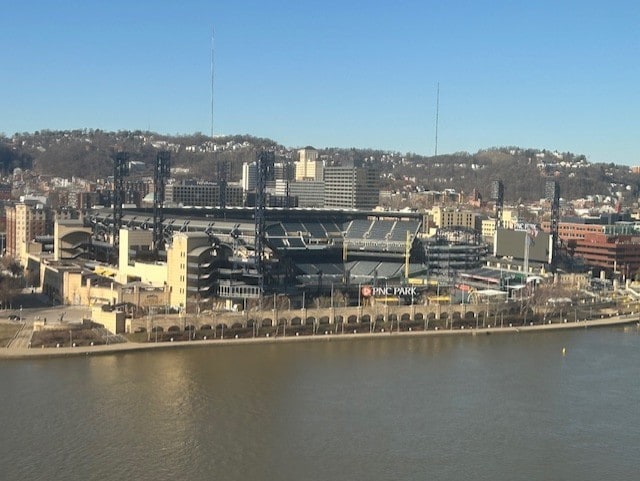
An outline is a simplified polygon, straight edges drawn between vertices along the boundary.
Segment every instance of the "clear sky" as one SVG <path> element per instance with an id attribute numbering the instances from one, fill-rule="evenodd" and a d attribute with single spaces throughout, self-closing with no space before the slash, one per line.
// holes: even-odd
<path id="1" fill-rule="evenodd" d="M 436 89 L 440 83 L 439 154 L 510 145 L 583 153 L 590 161 L 640 165 L 640 3 L 636 1 L 548 0 L 526 1 L 469 0 L 377 1 L 291 1 L 196 0 L 154 1 L 0 0 L 0 132 L 7 134 L 44 129 L 100 128 L 106 130 L 148 129 L 163 133 L 180 134 L 211 131 L 211 35 L 215 28 L 215 134 L 249 134 L 272 139 L 287 146 L 366 147 L 433 155 L 435 144 Z"/>

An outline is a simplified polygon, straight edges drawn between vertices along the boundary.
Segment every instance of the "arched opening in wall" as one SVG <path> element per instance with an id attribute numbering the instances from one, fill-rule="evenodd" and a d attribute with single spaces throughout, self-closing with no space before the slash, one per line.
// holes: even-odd
<path id="1" fill-rule="evenodd" d="M 294 326 L 301 326 L 302 324 L 302 320 L 301 318 L 296 316 L 291 319 L 291 325 Z"/>
<path id="2" fill-rule="evenodd" d="M 467 311 L 464 316 L 464 320 L 468 322 L 475 321 L 475 313 L 472 311 Z"/>
<path id="3" fill-rule="evenodd" d="M 454 311 L 451 316 L 454 322 L 460 322 L 462 318 L 461 315 L 462 314 L 458 311 Z"/>
<path id="4" fill-rule="evenodd" d="M 432 312 L 427 315 L 427 320 L 430 321 L 430 322 L 435 320 L 436 318 L 436 314 Z"/>
<path id="5" fill-rule="evenodd" d="M 422 322 L 424 319 L 424 317 L 422 313 L 419 312 L 415 314 L 415 320 L 418 322 Z"/>
<path id="6" fill-rule="evenodd" d="M 222 329 L 222 328 L 226 329 L 228 328 L 227 324 L 223 323 L 219 323 L 216 325 L 216 329 Z M 241 324 L 240 325 L 241 327 Z M 235 325 L 234 326 L 235 328 Z"/>
<path id="7" fill-rule="evenodd" d="M 307 318 L 305 322 L 305 325 L 314 325 L 316 321 L 316 318 L 312 316 L 311 316 Z"/>
<path id="8" fill-rule="evenodd" d="M 393 313 L 390 313 L 388 317 L 388 321 L 391 322 L 397 322 L 398 318 L 397 314 Z"/>
<path id="9" fill-rule="evenodd" d="M 446 312 L 441 312 L 440 317 L 441 320 L 445 321 L 449 319 L 449 314 Z"/>
<path id="10" fill-rule="evenodd" d="M 180 332 L 180 327 L 176 325 L 173 325 L 168 328 L 168 332 L 172 333 L 173 332 Z"/>
<path id="11" fill-rule="evenodd" d="M 371 316 L 368 314 L 363 314 L 361 318 L 361 323 L 364 324 L 370 324 L 371 322 Z"/>
<path id="12" fill-rule="evenodd" d="M 212 325 L 208 324 L 203 324 L 205 325 L 200 326 L 200 330 L 203 331 L 208 330 L 212 330 Z"/>
<path id="13" fill-rule="evenodd" d="M 243 327 L 242 323 L 238 322 L 237 322 L 232 325 L 232 329 L 239 329 L 243 328 Z"/>
<path id="14" fill-rule="evenodd" d="M 344 322 L 344 319 L 342 315 L 337 315 L 334 317 L 334 321 L 336 324 L 340 324 Z"/>
<path id="15" fill-rule="evenodd" d="M 144 327 L 139 327 L 134 331 L 137 333 L 146 333 L 147 331 L 148 330 Z"/>
<path id="16" fill-rule="evenodd" d="M 353 324 L 357 322 L 357 315 L 349 315 L 347 319 L 347 323 L 349 324 Z"/>
<path id="17" fill-rule="evenodd" d="M 152 332 L 164 332 L 164 330 L 162 326 L 154 326 L 151 331 Z"/>
<path id="18" fill-rule="evenodd" d="M 288 321 L 286 318 L 282 317 L 278 319 L 278 326 L 280 326 L 287 325 Z"/>
<path id="19" fill-rule="evenodd" d="M 256 322 L 255 319 L 248 319 L 247 322 L 247 328 L 253 328 Z"/>
<path id="20" fill-rule="evenodd" d="M 274 324 L 273 323 L 272 319 L 268 318 L 266 318 L 261 321 L 261 327 L 270 327 Z"/>
<path id="21" fill-rule="evenodd" d="M 187 324 L 189 325 L 186 325 L 184 331 L 187 332 L 192 332 L 196 330 L 196 326 L 191 324 Z"/>
<path id="22" fill-rule="evenodd" d="M 400 320 L 403 322 L 409 322 L 411 318 L 411 314 L 409 313 L 403 313 L 401 316 Z"/>
<path id="23" fill-rule="evenodd" d="M 318 321 L 320 325 L 328 325 L 330 320 L 329 317 L 330 316 L 323 316 L 319 318 Z"/>
<path id="24" fill-rule="evenodd" d="M 376 314 L 375 321 L 377 323 L 381 323 L 385 321 L 385 318 L 383 314 L 378 314 L 377 316 Z"/>

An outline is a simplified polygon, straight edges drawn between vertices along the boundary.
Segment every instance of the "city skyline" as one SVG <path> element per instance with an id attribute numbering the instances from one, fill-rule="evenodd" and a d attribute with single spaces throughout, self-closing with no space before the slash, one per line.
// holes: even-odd
<path id="1" fill-rule="evenodd" d="M 640 101 L 637 90 L 640 68 L 634 60 L 640 49 L 640 35 L 636 29 L 640 6 L 630 2 L 617 2 L 615 7 L 594 2 L 538 2 L 534 5 L 514 5 L 507 2 L 404 2 L 393 7 L 363 2 L 240 2 L 233 5 L 204 1 L 127 3 L 117 0 L 108 4 L 73 2 L 63 4 L 6 2 L 0 22 L 0 41 L 5 47 L 0 88 L 3 92 L 0 131 L 7 135 L 24 131 L 93 128 L 108 130 L 149 130 L 169 134 L 211 133 L 211 35 L 215 27 L 214 134 L 248 134 L 272 139 L 289 147 L 359 147 L 433 155 L 435 148 L 436 89 L 439 83 L 438 154 L 511 145 L 585 154 L 590 161 L 632 165 L 640 163 L 637 135 Z"/>

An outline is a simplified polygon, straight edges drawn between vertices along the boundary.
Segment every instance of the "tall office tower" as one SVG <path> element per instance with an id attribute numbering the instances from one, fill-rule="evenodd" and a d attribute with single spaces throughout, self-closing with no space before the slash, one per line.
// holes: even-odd
<path id="1" fill-rule="evenodd" d="M 306 180 L 319 181 L 323 179 L 323 167 L 322 162 L 318 160 L 318 151 L 312 147 L 306 147 L 298 151 L 299 159 L 295 164 L 295 181 L 301 181 Z"/>
<path id="2" fill-rule="evenodd" d="M 378 168 L 368 165 L 345 164 L 341 166 L 329 166 L 324 169 L 325 195 L 325 207 L 333 208 L 372 209 L 379 205 L 380 183 L 380 172 Z"/>
<path id="3" fill-rule="evenodd" d="M 242 170 L 242 177 L 241 184 L 244 192 L 254 190 L 256 186 L 257 176 L 257 165 L 255 161 L 253 162 L 247 162 L 243 163 Z"/>

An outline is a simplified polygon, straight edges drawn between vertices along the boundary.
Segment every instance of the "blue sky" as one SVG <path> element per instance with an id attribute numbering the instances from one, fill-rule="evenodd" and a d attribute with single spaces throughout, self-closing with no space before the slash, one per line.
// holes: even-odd
<path id="1" fill-rule="evenodd" d="M 140 129 L 175 134 L 211 131 L 211 90 L 210 73 L 211 33 L 215 27 L 215 133 L 266 136 L 287 146 L 366 147 L 433 155 L 435 144 L 436 88 L 440 83 L 439 154 L 509 145 L 585 153 L 591 162 L 640 163 L 640 2 L 546 1 L 331 1 L 120 1 L 30 1 L 0 0 L 0 132 L 7 134 L 44 129 L 98 128 L 107 130 Z"/>

